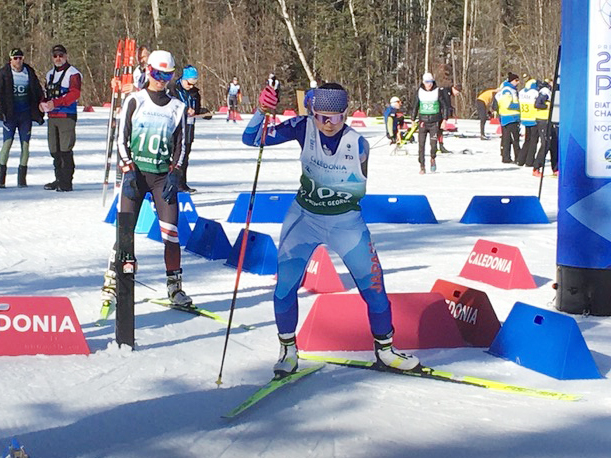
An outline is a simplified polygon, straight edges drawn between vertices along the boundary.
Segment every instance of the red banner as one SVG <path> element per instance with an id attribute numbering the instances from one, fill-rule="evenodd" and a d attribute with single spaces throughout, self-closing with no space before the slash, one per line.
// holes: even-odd
<path id="1" fill-rule="evenodd" d="M 65 297 L 35 297 L 0 297 L 0 355 L 10 356 L 44 354 L 51 355 L 90 354 L 89 349 L 74 311 L 69 299 Z"/>
<path id="2" fill-rule="evenodd" d="M 480 239 L 476 243 L 460 273 L 461 277 L 483 282 L 504 289 L 533 289 L 537 287 L 534 280 L 527 267 L 519 249 L 515 247 Z"/>

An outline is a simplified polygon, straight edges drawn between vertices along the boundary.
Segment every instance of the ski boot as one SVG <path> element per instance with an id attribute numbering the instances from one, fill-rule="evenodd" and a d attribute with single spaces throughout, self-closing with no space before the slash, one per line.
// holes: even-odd
<path id="1" fill-rule="evenodd" d="M 421 165 L 420 169 L 419 174 L 422 174 L 420 175 L 426 174 L 426 170 L 424 165 Z"/>
<path id="2" fill-rule="evenodd" d="M 415 356 L 407 354 L 399 353 L 392 345 L 394 330 L 385 336 L 374 336 L 374 345 L 377 364 L 382 367 L 386 368 L 390 370 L 409 371 L 417 369 L 420 366 L 419 359 Z"/>
<path id="3" fill-rule="evenodd" d="M 167 272 L 167 283 L 168 297 L 170 300 L 172 306 L 187 308 L 194 308 L 192 299 L 182 290 L 182 269 L 177 269 L 179 270 Z"/>
<path id="4" fill-rule="evenodd" d="M 436 159 L 432 158 L 430 162 L 430 169 L 432 173 L 436 172 Z"/>
<path id="5" fill-rule="evenodd" d="M 95 324 L 99 326 L 108 319 L 108 317 L 116 310 L 116 292 L 117 288 L 116 277 L 116 272 L 109 269 L 104 273 L 104 284 L 101 291 L 101 296 L 102 306 L 99 319 Z"/>
<path id="6" fill-rule="evenodd" d="M 273 371 L 274 369 L 275 378 L 283 378 L 297 371 L 298 365 L 298 360 L 295 333 L 288 333 L 286 334 L 278 334 L 280 345 L 280 351 L 278 360 L 274 366 Z"/>

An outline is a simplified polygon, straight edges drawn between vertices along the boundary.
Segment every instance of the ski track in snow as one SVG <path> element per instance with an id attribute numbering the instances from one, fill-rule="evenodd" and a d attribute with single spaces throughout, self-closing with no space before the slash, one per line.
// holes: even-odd
<path id="1" fill-rule="evenodd" d="M 110 203 L 103 209 L 101 195 L 108 109 L 96 108 L 94 113 L 80 113 L 77 128 L 75 192 L 57 193 L 43 190 L 41 185 L 52 180 L 52 161 L 47 151 L 46 126 L 33 126 L 27 190 L 15 188 L 19 152 L 14 144 L 8 164 L 7 189 L 0 190 L 0 295 L 67 296 L 71 300 L 92 352 L 90 356 L 44 356 L 0 357 L 0 450 L 16 435 L 33 458 L 156 457 L 440 457 L 607 457 L 611 448 L 610 387 L 607 379 L 560 381 L 494 357 L 477 348 L 416 350 L 416 354 L 428 365 L 459 374 L 473 375 L 518 385 L 584 395 L 580 402 L 563 402 L 509 394 L 460 385 L 331 365 L 295 384 L 287 386 L 232 421 L 220 418 L 269 379 L 278 350 L 272 303 L 274 277 L 243 273 L 233 322 L 257 325 L 255 330 L 232 329 L 221 387 L 216 385 L 226 328 L 220 323 L 144 302 L 145 298 L 164 296 L 165 286 L 162 245 L 137 234 L 138 280 L 157 291 L 136 284 L 136 352 L 114 344 L 114 316 L 105 327 L 93 327 L 99 313 L 99 288 L 115 234 L 114 226 L 103 223 Z M 369 194 L 426 194 L 439 225 L 370 224 L 390 292 L 427 292 L 438 277 L 486 291 L 500 320 L 504 321 L 516 300 L 553 310 L 555 272 L 557 180 L 545 177 L 541 202 L 552 224 L 545 225 L 463 225 L 458 222 L 474 195 L 537 195 L 539 183 L 530 170 L 500 162 L 498 138 L 485 142 L 448 136 L 443 144 L 455 154 L 438 154 L 438 173 L 418 176 L 416 144 L 408 145 L 409 155 L 392 156 L 384 140 L 382 124 L 360 129 L 373 146 L 369 166 Z M 200 216 L 220 221 L 232 243 L 244 225 L 225 222 L 239 192 L 251 192 L 258 149 L 245 147 L 240 140 L 247 121 L 228 124 L 220 114 L 210 121 L 198 121 L 189 170 L 190 185 L 200 191 L 192 197 Z M 474 244 L 480 238 L 519 247 L 538 287 L 534 290 L 504 290 L 457 276 Z M 236 270 L 183 251 L 184 288 L 201 306 L 228 318 Z M 264 149 L 258 192 L 295 192 L 300 172 L 297 142 Z M 611 323 L 605 318 L 575 316 L 603 376 L 611 369 Z M 250 229 L 271 235 L 277 244 L 281 224 L 252 224 Z M 302 324 L 316 296 L 300 292 L 300 320 Z M 356 292 L 348 272 L 334 253 L 330 254 L 344 284 Z M 458 120 L 460 131 L 477 132 L 478 121 Z M 372 353 L 362 352 L 353 357 L 370 358 Z"/>

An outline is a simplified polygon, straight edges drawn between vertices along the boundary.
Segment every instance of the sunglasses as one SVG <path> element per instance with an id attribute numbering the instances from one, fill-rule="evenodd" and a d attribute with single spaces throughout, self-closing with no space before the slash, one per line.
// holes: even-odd
<path id="1" fill-rule="evenodd" d="M 172 79 L 174 72 L 165 72 L 152 68 L 151 67 L 150 73 L 151 77 L 155 80 L 161 82 L 168 82 Z"/>
<path id="2" fill-rule="evenodd" d="M 62 53 L 55 53 L 54 55 L 53 53 L 53 58 L 62 58 L 66 55 Z"/>
<path id="3" fill-rule="evenodd" d="M 23 56 L 13 56 L 12 59 L 15 60 L 19 60 L 23 59 Z"/>
<path id="4" fill-rule="evenodd" d="M 330 122 L 332 124 L 337 124 L 343 121 L 345 117 L 345 113 L 341 113 L 333 115 L 323 115 L 319 113 L 315 112 L 313 112 L 314 118 L 323 124 L 326 124 L 326 122 Z"/>

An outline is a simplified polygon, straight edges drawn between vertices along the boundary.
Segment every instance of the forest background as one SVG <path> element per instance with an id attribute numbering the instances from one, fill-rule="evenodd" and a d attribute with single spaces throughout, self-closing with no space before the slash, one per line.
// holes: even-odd
<path id="1" fill-rule="evenodd" d="M 541 79 L 552 77 L 559 43 L 561 0 L 69 0 L 9 0 L 0 2 L 0 57 L 7 62 L 10 49 L 18 47 L 25 52 L 25 61 L 34 67 L 41 79 L 51 67 L 51 47 L 59 42 L 68 48 L 70 62 L 82 72 L 84 78 L 81 100 L 82 105 L 100 105 L 109 100 L 117 40 L 127 36 L 152 49 L 166 49 L 174 55 L 178 66 L 195 65 L 200 71 L 199 87 L 210 110 L 225 105 L 226 87 L 234 75 L 239 77 L 244 97 L 242 111 L 250 111 L 269 73 L 273 72 L 282 83 L 281 109 L 297 108 L 295 89 L 307 90 L 311 79 L 339 82 L 349 90 L 352 110 L 361 109 L 372 115 L 380 115 L 391 96 L 398 96 L 410 106 L 424 71 L 432 71 L 440 87 L 459 82 L 464 90 L 454 103 L 459 117 L 475 117 L 475 97 L 484 89 L 498 86 L 509 72 Z"/>

